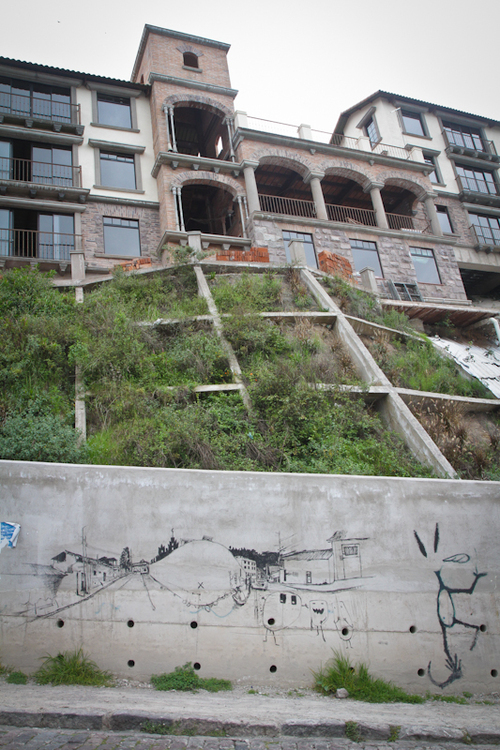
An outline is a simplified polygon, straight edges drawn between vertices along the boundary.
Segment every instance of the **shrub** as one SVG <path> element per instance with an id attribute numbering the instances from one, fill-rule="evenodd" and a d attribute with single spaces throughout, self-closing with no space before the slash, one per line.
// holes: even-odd
<path id="1" fill-rule="evenodd" d="M 156 675 L 152 675 L 151 682 L 157 690 L 169 690 L 192 691 L 203 689 L 212 692 L 216 692 L 224 690 L 231 690 L 232 686 L 231 682 L 227 680 L 214 678 L 200 678 L 196 673 L 190 662 L 188 662 L 181 667 L 176 667 L 173 672 Z"/>
<path id="2" fill-rule="evenodd" d="M 27 684 L 28 680 L 28 676 L 21 671 L 14 671 L 10 672 L 6 678 L 6 682 L 12 684 Z"/>
<path id="3" fill-rule="evenodd" d="M 60 653 L 53 657 L 49 655 L 45 657 L 42 665 L 34 676 L 38 684 L 51 684 L 55 685 L 70 684 L 98 686 L 108 686 L 112 684 L 112 677 L 110 673 L 99 669 L 96 664 L 83 653 L 82 649 L 71 652 Z"/>

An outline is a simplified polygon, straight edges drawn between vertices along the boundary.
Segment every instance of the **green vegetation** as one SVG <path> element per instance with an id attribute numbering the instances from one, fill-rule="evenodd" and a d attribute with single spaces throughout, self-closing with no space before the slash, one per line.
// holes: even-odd
<path id="1" fill-rule="evenodd" d="M 318 307 L 313 301 L 300 279 L 298 272 L 294 269 L 289 269 L 286 274 L 279 275 L 272 271 L 261 274 L 251 273 L 233 274 L 226 276 L 216 276 L 211 282 L 211 292 L 220 313 L 257 313 L 261 311 L 269 312 L 287 310 L 314 310 Z"/>
<path id="2" fill-rule="evenodd" d="M 211 692 L 215 692 L 232 689 L 232 685 L 230 681 L 222 679 L 212 678 L 200 678 L 196 673 L 192 665 L 188 662 L 181 667 L 176 667 L 173 672 L 156 675 L 152 675 L 151 682 L 156 690 L 166 690 L 193 691 L 203 689 Z"/>
<path id="3" fill-rule="evenodd" d="M 361 742 L 363 738 L 362 738 L 359 727 L 357 722 L 353 721 L 346 721 L 345 728 L 345 736 L 352 741 L 357 742 Z"/>
<path id="4" fill-rule="evenodd" d="M 390 725 L 389 730 L 390 730 L 388 740 L 388 742 L 395 742 L 399 739 L 401 727 L 400 725 Z"/>
<path id="5" fill-rule="evenodd" d="M 325 694 L 334 694 L 338 688 L 346 688 L 350 698 L 372 703 L 388 703 L 393 702 L 422 703 L 426 700 L 421 696 L 408 694 L 400 688 L 385 680 L 373 678 L 369 673 L 367 667 L 362 663 L 353 667 L 349 658 L 335 651 L 334 658 L 326 665 L 317 672 L 313 672 L 315 689 Z"/>
<path id="6" fill-rule="evenodd" d="M 37 683 L 42 685 L 49 684 L 56 685 L 69 684 L 99 686 L 110 686 L 113 680 L 110 673 L 100 670 L 96 664 L 83 653 L 82 649 L 71 652 L 60 653 L 53 657 L 49 655 L 45 658 L 42 665 L 37 671 L 34 676 Z"/>
<path id="7" fill-rule="evenodd" d="M 28 681 L 28 676 L 21 671 L 13 671 L 8 674 L 6 678 L 6 682 L 10 684 L 21 684 L 25 685 Z"/>

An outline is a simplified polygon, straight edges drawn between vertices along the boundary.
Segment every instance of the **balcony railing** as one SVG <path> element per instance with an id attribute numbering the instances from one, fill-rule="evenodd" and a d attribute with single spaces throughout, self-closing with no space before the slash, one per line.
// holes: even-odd
<path id="1" fill-rule="evenodd" d="M 289 198 L 277 196 L 263 195 L 259 194 L 260 205 L 262 211 L 266 211 L 270 213 L 307 218 L 316 218 L 316 210 L 314 202 L 306 200 Z"/>
<path id="2" fill-rule="evenodd" d="M 371 209 L 367 209 L 345 206 L 329 204 L 326 204 L 327 214 L 330 221 L 354 224 L 358 224 L 366 226 L 376 226 L 375 212 Z"/>
<path id="3" fill-rule="evenodd" d="M 476 240 L 476 244 L 479 246 L 484 246 L 500 248 L 500 229 L 475 225 L 471 225 L 470 229 L 471 229 Z"/>
<path id="4" fill-rule="evenodd" d="M 406 230 L 415 231 L 412 217 L 390 213 L 386 213 L 388 224 L 390 229 L 397 230 Z"/>
<path id="5" fill-rule="evenodd" d="M 47 98 L 36 95 L 2 92 L 0 94 L 0 114 L 46 121 L 78 125 L 81 123 L 80 114 L 80 104 L 73 104 L 68 101 L 58 101 L 49 94 Z"/>
<path id="6" fill-rule="evenodd" d="M 480 176 L 476 177 L 466 177 L 457 175 L 457 182 L 461 192 L 471 192 L 486 195 L 497 195 L 499 194 L 497 185 L 493 177 L 491 181 L 485 179 Z"/>
<path id="7" fill-rule="evenodd" d="M 488 156 L 498 156 L 494 142 L 481 138 L 478 134 L 451 131 L 444 129 L 442 133 L 447 147 L 451 148 L 455 153 L 468 152 L 473 152 L 480 158 L 488 158 Z"/>
<path id="8" fill-rule="evenodd" d="M 71 187 L 81 187 L 81 167 L 74 167 L 70 165 L 62 165 L 43 162 L 39 162 L 23 159 L 4 157 L 0 157 L 0 179 L 48 185 Z"/>
<path id="9" fill-rule="evenodd" d="M 408 160 L 411 158 L 411 154 L 409 150 L 404 148 L 390 145 L 382 143 L 378 143 L 373 149 L 373 153 L 384 156 L 388 156 L 399 159 Z"/>
<path id="10" fill-rule="evenodd" d="M 70 251 L 81 250 L 83 246 L 81 235 L 22 229 L 0 229 L 0 256 L 5 257 L 62 261 L 60 260 L 70 261 Z"/>
<path id="11" fill-rule="evenodd" d="M 359 149 L 358 144 L 358 139 L 351 137 L 345 136 L 341 134 L 333 133 L 330 138 L 329 144 L 335 146 L 351 149 Z"/>

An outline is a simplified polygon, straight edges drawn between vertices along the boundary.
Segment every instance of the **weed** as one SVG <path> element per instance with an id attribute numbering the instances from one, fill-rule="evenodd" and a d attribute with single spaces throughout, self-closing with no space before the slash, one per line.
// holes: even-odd
<path id="1" fill-rule="evenodd" d="M 28 676 L 21 671 L 11 671 L 6 678 L 6 682 L 12 684 L 27 684 L 28 680 Z"/>
<path id="2" fill-rule="evenodd" d="M 156 675 L 152 675 L 151 682 L 157 690 L 168 690 L 195 691 L 199 689 L 203 689 L 212 692 L 216 692 L 224 690 L 231 690 L 232 686 L 231 682 L 227 680 L 214 678 L 200 678 L 196 673 L 189 662 L 180 667 L 176 667 L 173 672 Z"/>
<path id="3" fill-rule="evenodd" d="M 471 745 L 473 741 L 472 738 L 467 730 L 463 729 L 462 731 L 463 731 L 462 741 L 464 744 Z"/>
<path id="4" fill-rule="evenodd" d="M 96 664 L 83 653 L 82 649 L 71 652 L 60 653 L 53 657 L 47 656 L 39 670 L 34 675 L 36 681 L 40 684 L 51 684 L 55 685 L 70 684 L 101 686 L 108 686 L 112 684 L 112 677 L 110 673 L 99 669 Z"/>
<path id="5" fill-rule="evenodd" d="M 369 673 L 367 667 L 362 663 L 353 667 L 348 657 L 343 655 L 338 652 L 334 652 L 334 658 L 324 667 L 317 672 L 313 672 L 315 689 L 326 694 L 334 694 L 338 688 L 346 688 L 350 698 L 373 703 L 403 702 L 408 703 L 424 703 L 424 697 L 409 694 L 400 688 L 385 680 L 373 678 Z"/>
<path id="6" fill-rule="evenodd" d="M 431 696 L 431 700 L 440 702 L 460 704 L 461 705 L 467 705 L 468 703 L 465 697 L 452 695 L 445 695 L 435 694 Z"/>
<path id="7" fill-rule="evenodd" d="M 399 739 L 401 727 L 400 725 L 390 725 L 389 728 L 389 733 L 388 742 L 395 742 Z"/>
<path id="8" fill-rule="evenodd" d="M 463 691 L 463 695 L 465 698 L 469 698 L 469 699 L 473 697 L 473 693 L 472 693 L 468 691 Z"/>
<path id="9" fill-rule="evenodd" d="M 236 275 L 231 279 L 219 276 L 212 284 L 211 290 L 216 304 L 221 313 L 244 312 L 244 313 L 259 312 L 263 310 L 270 311 L 277 311 L 282 309 L 281 300 L 281 281 L 272 271 L 262 274 L 244 273 L 240 275 Z"/>
<path id="10" fill-rule="evenodd" d="M 357 722 L 353 721 L 346 721 L 345 728 L 345 736 L 352 741 L 357 742 L 361 742 L 363 738 L 360 733 L 359 727 Z"/>
<path id="11" fill-rule="evenodd" d="M 164 723 L 166 722 L 154 722 L 149 720 L 141 724 L 140 731 L 146 732 L 151 734 L 166 735 L 198 736 L 227 737 L 227 732 L 223 729 L 215 729 L 207 731 L 202 731 L 199 727 L 184 725 L 184 723 L 178 722 Z"/>
<path id="12" fill-rule="evenodd" d="M 249 695 L 250 694 L 258 694 L 258 691 L 252 688 L 247 691 Z"/>

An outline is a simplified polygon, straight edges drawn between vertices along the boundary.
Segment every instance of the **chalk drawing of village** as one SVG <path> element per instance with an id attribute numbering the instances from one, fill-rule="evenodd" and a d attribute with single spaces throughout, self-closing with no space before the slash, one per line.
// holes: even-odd
<path id="1" fill-rule="evenodd" d="M 51 617 L 112 591 L 133 588 L 145 594 L 153 611 L 165 607 L 162 591 L 180 599 L 190 613 L 211 612 L 218 618 L 225 618 L 239 611 L 251 611 L 258 624 L 264 627 L 265 637 L 290 627 L 307 624 L 317 635 L 325 639 L 324 628 L 329 616 L 331 626 L 346 640 L 351 640 L 353 629 L 352 619 L 345 603 L 335 595 L 361 587 L 363 583 L 362 548 L 368 537 L 350 538 L 344 531 L 336 531 L 327 539 L 325 548 L 287 551 L 286 546 L 279 544 L 276 551 L 259 552 L 248 548 L 227 547 L 205 536 L 200 539 L 176 539 L 173 529 L 169 542 L 160 545 L 152 559 L 135 560 L 131 548 L 124 547 L 119 557 L 105 556 L 95 557 L 88 553 L 87 534 L 83 528 L 80 551 L 65 549 L 55 555 L 48 565 L 30 564 L 30 574 L 37 577 L 45 592 L 41 598 L 39 590 L 35 600 L 29 598 L 18 613 L 31 616 L 34 620 Z"/>

